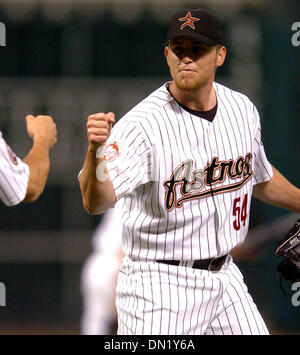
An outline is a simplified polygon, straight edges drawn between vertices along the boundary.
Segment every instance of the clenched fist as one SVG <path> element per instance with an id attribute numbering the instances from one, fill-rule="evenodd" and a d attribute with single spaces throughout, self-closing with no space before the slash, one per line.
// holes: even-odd
<path id="1" fill-rule="evenodd" d="M 106 114 L 104 113 L 99 113 L 88 116 L 86 127 L 87 129 L 88 142 L 93 146 L 97 147 L 101 146 L 105 144 L 110 134 L 112 127 L 113 123 L 115 123 L 115 115 L 112 111 Z"/>
<path id="2" fill-rule="evenodd" d="M 49 150 L 53 147 L 57 140 L 57 132 L 56 125 L 53 120 L 51 116 L 37 115 L 39 116 L 27 115 L 26 118 L 27 133 L 30 138 L 34 141 L 39 140 L 44 142 L 45 146 L 47 146 Z"/>

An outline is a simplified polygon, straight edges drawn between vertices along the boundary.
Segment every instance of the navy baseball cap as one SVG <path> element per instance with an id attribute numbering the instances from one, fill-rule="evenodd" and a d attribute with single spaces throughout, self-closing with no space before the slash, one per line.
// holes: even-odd
<path id="1" fill-rule="evenodd" d="M 188 8 L 186 9 L 180 10 L 172 16 L 170 25 L 169 29 L 167 33 L 167 43 L 172 39 L 176 37 L 188 36 L 196 39 L 210 46 L 213 46 L 218 44 L 222 44 L 223 40 L 222 26 L 218 19 L 211 13 L 203 9 L 199 8 Z"/>

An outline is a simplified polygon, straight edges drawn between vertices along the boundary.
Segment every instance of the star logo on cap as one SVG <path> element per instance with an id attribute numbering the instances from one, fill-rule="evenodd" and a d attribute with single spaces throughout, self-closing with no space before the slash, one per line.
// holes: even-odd
<path id="1" fill-rule="evenodd" d="M 182 18 L 179 18 L 179 21 L 184 22 L 181 26 L 180 30 L 181 30 L 187 26 L 188 26 L 193 29 L 195 29 L 194 21 L 195 23 L 201 19 L 194 17 L 192 17 L 191 12 L 188 12 L 186 16 Z"/>

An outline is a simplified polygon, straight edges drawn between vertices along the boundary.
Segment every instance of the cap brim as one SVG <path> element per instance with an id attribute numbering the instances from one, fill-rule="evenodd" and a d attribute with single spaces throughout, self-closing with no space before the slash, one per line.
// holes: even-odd
<path id="1" fill-rule="evenodd" d="M 171 36 L 167 39 L 166 44 L 172 39 L 182 37 L 187 37 L 196 39 L 205 44 L 209 46 L 214 46 L 218 44 L 218 42 L 206 36 L 200 34 L 194 33 L 186 33 L 182 34 L 176 34 L 172 36 Z"/>

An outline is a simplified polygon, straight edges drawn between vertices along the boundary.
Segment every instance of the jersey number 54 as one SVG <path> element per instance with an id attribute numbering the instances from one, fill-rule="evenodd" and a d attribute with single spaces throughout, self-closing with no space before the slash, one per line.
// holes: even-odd
<path id="1" fill-rule="evenodd" d="M 246 194 L 241 206 L 241 199 L 240 197 L 235 199 L 233 205 L 233 216 L 237 217 L 236 218 L 233 223 L 233 226 L 236 231 L 240 230 L 242 223 L 244 227 L 245 226 L 247 217 L 247 208 L 248 198 L 248 194 Z"/>

